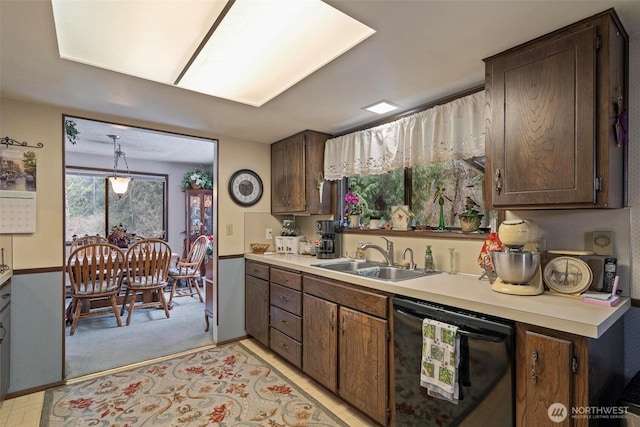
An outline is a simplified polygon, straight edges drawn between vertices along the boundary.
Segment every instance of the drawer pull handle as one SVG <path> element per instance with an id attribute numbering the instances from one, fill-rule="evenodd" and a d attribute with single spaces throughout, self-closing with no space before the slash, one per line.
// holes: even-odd
<path id="1" fill-rule="evenodd" d="M 283 343 L 280 343 L 280 345 L 284 350 L 289 351 L 289 349 L 287 345 Z"/>
<path id="2" fill-rule="evenodd" d="M 495 191 L 496 191 L 499 196 L 502 190 L 502 176 L 501 171 L 498 167 L 495 172 Z"/>
<path id="3" fill-rule="evenodd" d="M 536 372 L 536 365 L 538 358 L 538 353 L 536 349 L 535 348 L 532 352 L 531 357 L 531 378 L 534 384 L 537 384 L 538 378 L 539 378 Z"/>
<path id="4" fill-rule="evenodd" d="M 282 323 L 286 325 L 287 325 L 290 323 L 286 320 L 282 319 L 281 322 Z"/>
<path id="5" fill-rule="evenodd" d="M 282 301 L 287 302 L 289 301 L 289 298 L 287 296 L 281 295 L 280 298 Z"/>
<path id="6" fill-rule="evenodd" d="M 330 323 L 330 327 L 332 331 L 334 330 L 335 326 L 335 313 L 332 312 L 331 314 Z"/>

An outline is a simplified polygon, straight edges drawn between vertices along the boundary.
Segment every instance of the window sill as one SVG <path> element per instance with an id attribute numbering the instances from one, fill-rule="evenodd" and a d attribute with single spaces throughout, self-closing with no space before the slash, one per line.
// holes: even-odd
<path id="1" fill-rule="evenodd" d="M 343 229 L 342 234 L 356 234 L 382 236 L 406 237 L 413 238 L 427 238 L 450 239 L 473 240 L 485 240 L 489 233 L 487 232 L 463 232 L 460 230 L 446 230 L 442 231 L 430 230 L 418 230 L 398 231 L 382 229 L 373 230 L 367 229 Z"/>

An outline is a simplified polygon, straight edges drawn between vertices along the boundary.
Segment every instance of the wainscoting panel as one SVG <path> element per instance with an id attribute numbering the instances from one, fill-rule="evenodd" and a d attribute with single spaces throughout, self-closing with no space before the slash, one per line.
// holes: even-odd
<path id="1" fill-rule="evenodd" d="M 12 276 L 11 339 L 11 369 L 9 394 L 62 381 L 62 348 L 64 336 L 63 325 L 63 316 L 64 308 L 62 288 L 62 271 L 32 274 L 20 274 Z"/>
<path id="2" fill-rule="evenodd" d="M 247 335 L 244 328 L 244 301 L 245 297 L 244 280 L 244 257 L 219 260 L 218 269 L 218 277 L 219 281 L 218 288 L 219 325 L 218 330 L 218 342 L 221 342 Z"/>

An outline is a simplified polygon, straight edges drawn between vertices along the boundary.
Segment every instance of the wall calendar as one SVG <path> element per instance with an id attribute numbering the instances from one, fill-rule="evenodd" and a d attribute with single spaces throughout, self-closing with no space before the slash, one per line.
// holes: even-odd
<path id="1" fill-rule="evenodd" d="M 7 137 L 0 140 L 0 179 L 0 234 L 31 233 L 36 232 L 36 174 L 37 154 L 30 148 L 42 148 L 42 143 L 35 147 L 21 143 Z M 7 145 L 3 149 L 2 145 Z"/>

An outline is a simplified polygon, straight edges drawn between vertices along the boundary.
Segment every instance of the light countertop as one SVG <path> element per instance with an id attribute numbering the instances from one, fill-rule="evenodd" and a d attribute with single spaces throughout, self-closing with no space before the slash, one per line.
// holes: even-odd
<path id="1" fill-rule="evenodd" d="M 13 270 L 9 269 L 1 273 L 0 274 L 0 286 L 2 285 L 8 280 L 12 277 L 12 271 Z"/>
<path id="2" fill-rule="evenodd" d="M 444 273 L 413 279 L 396 282 L 389 282 L 346 273 L 337 272 L 313 266 L 313 264 L 344 261 L 344 259 L 325 260 L 310 256 L 283 254 L 271 254 L 259 255 L 250 253 L 245 255 L 246 259 L 312 274 L 394 294 L 411 297 L 525 323 L 592 338 L 598 338 L 630 308 L 630 299 L 625 297 L 617 307 L 602 307 L 583 303 L 579 298 L 544 293 L 536 296 L 526 296 L 510 295 L 492 291 L 488 280 L 479 280 L 479 276 L 466 274 L 451 274 Z"/>

